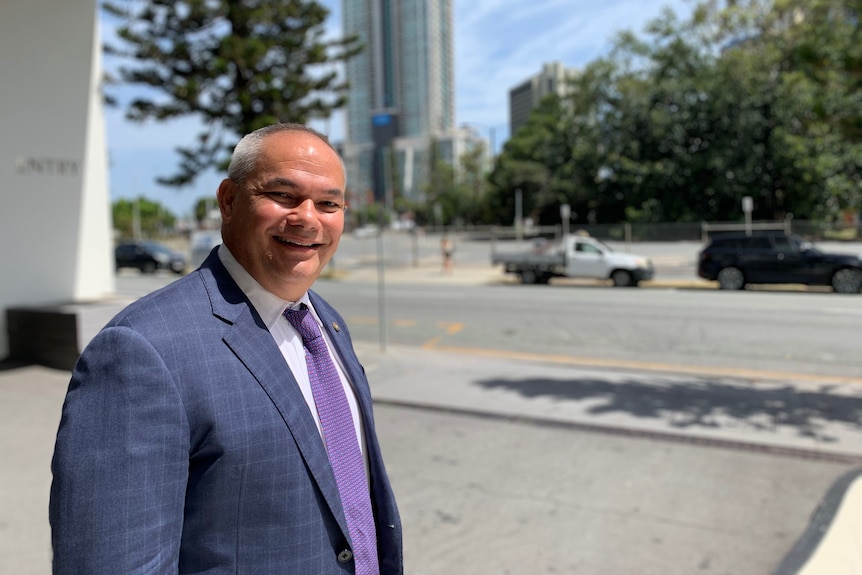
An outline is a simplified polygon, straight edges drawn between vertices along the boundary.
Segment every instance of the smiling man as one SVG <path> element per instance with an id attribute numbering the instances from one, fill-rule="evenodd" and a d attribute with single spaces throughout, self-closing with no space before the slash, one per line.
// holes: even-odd
<path id="1" fill-rule="evenodd" d="M 312 132 L 271 129 L 257 132 L 243 138 L 235 150 L 228 177 L 220 186 L 218 196 L 223 221 L 222 234 L 224 243 L 240 264 L 264 289 L 285 300 L 295 301 L 308 290 L 335 253 L 344 227 L 345 179 L 342 163 L 336 152 Z"/>
<path id="2" fill-rule="evenodd" d="M 236 146 L 227 176 L 218 189 L 223 242 L 195 272 L 129 306 L 108 324 L 85 349 L 72 375 L 55 448 L 50 509 L 55 573 L 106 574 L 143 573 L 291 573 L 385 575 L 403 573 L 400 519 L 375 432 L 370 390 L 342 317 L 310 288 L 337 249 L 344 225 L 345 177 L 342 160 L 322 135 L 301 125 L 278 124 L 248 134 Z"/>

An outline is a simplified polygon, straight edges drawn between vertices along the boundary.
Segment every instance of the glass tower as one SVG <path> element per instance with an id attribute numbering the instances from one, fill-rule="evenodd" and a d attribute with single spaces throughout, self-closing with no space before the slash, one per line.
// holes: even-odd
<path id="1" fill-rule="evenodd" d="M 450 133 L 455 128 L 452 11 L 452 0 L 342 0 L 343 31 L 345 35 L 358 35 L 365 49 L 348 62 L 345 71 L 350 86 L 346 117 L 346 130 L 343 151 L 348 172 L 348 186 L 361 202 L 368 200 L 385 201 L 389 206 L 395 194 L 416 198 L 420 197 L 427 177 L 430 144 Z"/>

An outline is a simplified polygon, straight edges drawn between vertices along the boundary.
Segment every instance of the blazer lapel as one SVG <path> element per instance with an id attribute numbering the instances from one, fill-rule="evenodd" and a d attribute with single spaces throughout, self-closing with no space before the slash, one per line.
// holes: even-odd
<path id="1" fill-rule="evenodd" d="M 270 333 L 250 303 L 232 279 L 215 254 L 211 254 L 201 271 L 212 303 L 214 315 L 231 324 L 223 339 L 264 390 L 280 413 L 318 486 L 346 537 L 348 531 L 332 469 L 320 434 L 298 385 Z"/>
<path id="2" fill-rule="evenodd" d="M 309 296 L 335 349 L 336 353 L 340 356 L 348 376 L 353 383 L 354 390 L 358 397 L 363 416 L 366 423 L 371 420 L 372 406 L 372 400 L 363 369 L 355 353 L 349 336 L 345 326 L 339 323 L 340 318 L 330 312 L 330 308 L 315 292 L 310 292 Z"/>

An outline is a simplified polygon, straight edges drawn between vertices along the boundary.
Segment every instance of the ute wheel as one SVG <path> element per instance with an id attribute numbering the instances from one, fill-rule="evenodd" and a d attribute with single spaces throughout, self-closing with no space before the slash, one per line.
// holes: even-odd
<path id="1" fill-rule="evenodd" d="M 532 270 L 524 270 L 520 272 L 521 284 L 535 284 L 538 278 L 537 273 Z"/>
<path id="2" fill-rule="evenodd" d="M 727 290 L 741 290 L 745 285 L 745 281 L 743 273 L 737 267 L 725 267 L 718 274 L 717 279 L 720 289 Z"/>
<path id="3" fill-rule="evenodd" d="M 633 279 L 631 273 L 625 270 L 616 270 L 612 272 L 611 277 L 614 286 L 619 287 L 630 287 L 634 285 Z"/>
<path id="4" fill-rule="evenodd" d="M 858 293 L 862 287 L 862 270 L 851 268 L 847 268 L 836 271 L 832 278 L 831 283 L 835 292 L 840 293 L 851 294 Z"/>

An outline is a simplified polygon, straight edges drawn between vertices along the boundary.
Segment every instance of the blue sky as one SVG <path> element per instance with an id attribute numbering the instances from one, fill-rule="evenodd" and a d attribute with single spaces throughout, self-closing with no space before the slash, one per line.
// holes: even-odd
<path id="1" fill-rule="evenodd" d="M 669 7 L 682 16 L 691 11 L 691 0 L 454 0 L 456 107 L 457 123 L 473 126 L 486 138 L 494 138 L 498 146 L 508 137 L 508 90 L 539 71 L 544 62 L 559 61 L 568 67 L 579 68 L 607 53 L 615 33 L 625 29 L 640 32 L 648 21 L 660 15 L 662 8 Z M 109 109 L 106 114 L 111 194 L 113 200 L 143 196 L 160 202 L 179 217 L 189 215 L 198 198 L 214 195 L 222 174 L 203 174 L 194 185 L 180 190 L 158 186 L 154 177 L 172 173 L 177 162 L 173 147 L 189 143 L 198 130 L 194 120 L 183 120 L 162 124 L 136 124 L 126 121 L 121 110 Z M 332 34 L 340 33 L 340 0 L 322 0 L 332 13 L 329 27 Z M 332 138 L 337 141 L 343 133 L 343 117 L 338 115 L 326 126 Z M 110 37 L 110 29 L 104 28 L 103 34 Z"/>

